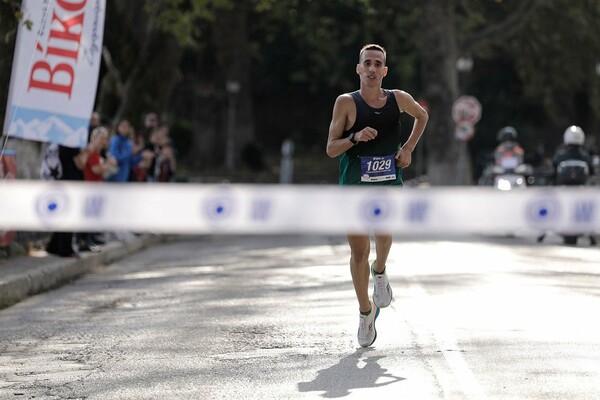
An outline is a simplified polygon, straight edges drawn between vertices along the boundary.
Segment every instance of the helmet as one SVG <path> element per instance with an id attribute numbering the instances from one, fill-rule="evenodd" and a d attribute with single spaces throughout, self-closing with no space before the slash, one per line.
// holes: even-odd
<path id="1" fill-rule="evenodd" d="M 499 130 L 497 137 L 498 142 L 509 141 L 516 141 L 517 137 L 517 132 L 515 128 L 511 126 L 506 126 Z"/>
<path id="2" fill-rule="evenodd" d="M 566 129 L 564 133 L 563 139 L 565 145 L 583 145 L 585 141 L 585 135 L 582 129 L 578 126 L 573 125 Z"/>

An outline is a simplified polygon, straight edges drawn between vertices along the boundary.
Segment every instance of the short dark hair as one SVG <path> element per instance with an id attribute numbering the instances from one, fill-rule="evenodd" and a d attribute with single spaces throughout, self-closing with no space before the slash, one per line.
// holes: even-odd
<path id="1" fill-rule="evenodd" d="M 373 50 L 382 52 L 384 57 L 384 62 L 385 64 L 387 54 L 385 49 L 381 45 L 375 44 L 365 44 L 361 49 L 359 53 L 359 64 L 361 59 L 364 52 L 368 50 Z"/>

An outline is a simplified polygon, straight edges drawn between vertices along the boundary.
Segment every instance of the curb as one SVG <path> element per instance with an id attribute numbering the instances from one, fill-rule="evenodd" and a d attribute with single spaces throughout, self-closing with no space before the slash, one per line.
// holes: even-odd
<path id="1" fill-rule="evenodd" d="M 166 242 L 169 238 L 159 235 L 146 235 L 132 240 L 118 242 L 111 242 L 104 245 L 98 253 L 82 253 L 81 258 L 77 259 L 48 256 L 40 258 L 29 256 L 16 257 L 0 264 L 0 310 L 17 303 L 29 297 L 61 286 L 89 272 L 93 269 L 100 266 L 110 264 L 129 255 L 140 251 L 149 246 Z"/>

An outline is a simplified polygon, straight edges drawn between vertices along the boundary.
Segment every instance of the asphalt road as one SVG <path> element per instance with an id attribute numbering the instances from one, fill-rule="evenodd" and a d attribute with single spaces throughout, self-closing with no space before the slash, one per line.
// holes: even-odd
<path id="1" fill-rule="evenodd" d="M 387 267 L 396 300 L 377 319 L 378 338 L 373 348 L 363 349 L 357 346 L 358 310 L 347 264 L 349 255 L 344 238 L 315 236 L 221 236 L 188 238 L 151 248 L 99 270 L 59 289 L 33 297 L 0 312 L 0 399 L 301 399 L 305 398 L 448 399 L 600 399 L 600 252 L 597 248 L 565 247 L 550 239 L 540 245 L 532 239 L 396 240 Z"/>

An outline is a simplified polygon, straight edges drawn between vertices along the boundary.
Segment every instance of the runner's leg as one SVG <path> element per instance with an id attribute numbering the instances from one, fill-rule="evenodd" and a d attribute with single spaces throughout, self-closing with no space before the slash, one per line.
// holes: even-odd
<path id="1" fill-rule="evenodd" d="M 351 253 L 350 266 L 352 278 L 359 306 L 361 312 L 367 312 L 371 309 L 371 304 L 368 293 L 369 283 L 370 267 L 368 261 L 370 250 L 370 236 L 366 235 L 348 235 L 347 239 L 350 246 Z"/>
<path id="2" fill-rule="evenodd" d="M 379 273 L 383 272 L 386 265 L 387 260 L 392 243 L 392 235 L 375 235 L 376 249 L 376 262 L 374 268 L 375 272 Z"/>

